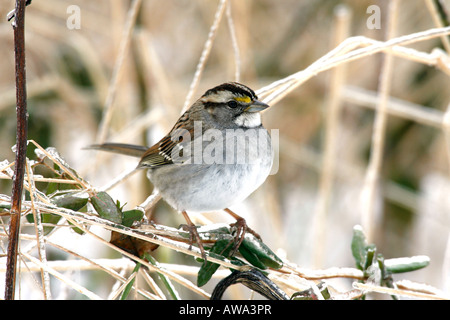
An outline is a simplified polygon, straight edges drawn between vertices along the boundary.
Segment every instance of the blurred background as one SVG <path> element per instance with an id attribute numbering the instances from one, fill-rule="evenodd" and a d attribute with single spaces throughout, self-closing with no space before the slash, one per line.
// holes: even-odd
<path id="1" fill-rule="evenodd" d="M 127 51 L 120 57 L 121 40 L 126 29 L 127 13 L 132 4 L 130 0 L 36 0 L 26 9 L 26 48 L 29 139 L 34 140 L 43 147 L 55 147 L 70 165 L 94 186 L 101 187 L 126 170 L 133 169 L 137 159 L 82 150 L 85 146 L 98 142 L 102 117 L 117 61 L 123 60 L 111 106 L 112 115 L 104 140 L 151 146 L 167 132 L 180 115 L 218 6 L 220 1 L 144 0 L 140 6 Z M 324 131 L 330 88 L 330 71 L 320 73 L 263 113 L 264 127 L 279 131 L 279 170 L 244 203 L 234 208 L 274 251 L 299 266 L 312 268 L 355 267 L 350 248 L 353 226 L 361 223 L 360 197 L 370 154 L 374 114 L 372 103 L 357 98 L 356 92 L 377 93 L 383 54 L 376 54 L 347 64 L 336 137 L 333 183 L 318 238 L 313 226 L 320 193 L 321 160 L 324 150 Z M 373 237 L 372 241 L 386 258 L 426 255 L 432 260 L 427 268 L 405 275 L 408 279 L 429 284 L 450 293 L 450 191 L 448 146 L 439 122 L 450 105 L 450 77 L 437 68 L 396 57 L 390 92 L 399 102 L 423 108 L 424 114 L 437 117 L 437 123 L 431 124 L 393 115 L 388 117 Z M 246 1 L 231 0 L 229 11 L 239 52 L 238 59 L 226 15 L 221 21 L 197 89 L 193 94 L 191 103 L 208 89 L 225 81 L 236 80 L 236 67 L 239 67 L 239 81 L 256 90 L 307 67 L 335 47 L 336 11 L 345 9 L 348 21 L 347 37 L 360 35 L 384 41 L 389 1 L 266 0 Z M 15 160 L 11 148 L 15 143 L 15 84 L 13 34 L 11 24 L 4 17 L 15 6 L 13 1 L 0 0 L 0 135 L 0 159 Z M 424 0 L 402 0 L 398 11 L 396 36 L 405 35 L 436 27 Z M 138 173 L 110 191 L 111 196 L 130 209 L 144 201 L 153 189 L 142 171 Z M 64 246 L 89 257 L 118 257 L 111 249 L 87 244 L 91 242 L 67 229 L 54 235 L 54 242 L 73 239 Z M 161 200 L 152 216 L 155 222 L 175 227 L 185 221 Z M 380 9 L 380 28 L 369 29 L 367 7 L 375 3 Z M 435 47 L 443 48 L 439 37 L 410 46 L 417 50 L 429 53 Z M 225 213 L 204 214 L 211 222 L 232 222 Z M 0 193 L 11 195 L 11 180 L 0 180 Z M 154 252 L 160 262 L 173 262 L 166 251 Z M 180 264 L 193 259 L 180 254 L 173 254 Z M 97 282 L 98 290 L 108 292 L 107 284 Z M 29 145 L 28 156 L 34 159 L 33 146 Z M 107 238 L 109 233 L 98 230 L 99 234 Z M 449 11 L 450 1 L 442 1 Z M 199 224 L 203 217 L 194 217 Z"/>

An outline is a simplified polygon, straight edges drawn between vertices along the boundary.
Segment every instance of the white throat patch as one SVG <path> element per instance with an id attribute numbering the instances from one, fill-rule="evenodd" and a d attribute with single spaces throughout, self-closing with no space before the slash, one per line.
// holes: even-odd
<path id="1" fill-rule="evenodd" d="M 261 125 L 261 116 L 259 112 L 244 112 L 235 119 L 235 123 L 240 126 L 248 128 L 253 128 L 257 127 Z"/>

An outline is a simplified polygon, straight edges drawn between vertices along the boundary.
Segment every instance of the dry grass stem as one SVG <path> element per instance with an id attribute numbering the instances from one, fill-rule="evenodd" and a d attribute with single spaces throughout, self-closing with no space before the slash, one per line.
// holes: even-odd
<path id="1" fill-rule="evenodd" d="M 34 263 L 47 272 L 51 274 L 56 278 L 62 282 L 80 293 L 88 298 L 92 300 L 101 300 L 101 298 L 97 295 L 91 291 L 80 285 L 69 278 L 58 272 L 50 268 L 39 260 L 35 258 L 27 253 L 23 252 L 21 252 L 22 257 L 23 256 Z"/>
<path id="2" fill-rule="evenodd" d="M 372 243 L 374 236 L 376 223 L 375 223 L 377 207 L 376 199 L 378 198 L 376 193 L 379 191 L 380 176 L 380 172 L 382 165 L 382 159 L 384 152 L 387 115 L 386 110 L 390 91 L 392 77 L 393 65 L 393 55 L 385 52 L 380 76 L 379 89 L 379 99 L 376 110 L 372 137 L 371 152 L 368 167 L 366 172 L 365 181 L 361 193 L 362 226 L 366 233 L 368 241 Z M 386 38 L 390 39 L 394 37 L 397 25 L 397 12 L 399 4 L 399 0 L 394 0 L 389 3 L 389 11 L 388 24 Z"/>
<path id="3" fill-rule="evenodd" d="M 337 150 L 336 142 L 338 138 L 338 126 L 339 122 L 341 98 L 340 98 L 346 75 L 345 65 L 341 65 L 333 69 L 331 74 L 329 95 L 327 105 L 327 109 L 324 113 L 325 123 L 324 147 L 318 194 L 317 202 L 314 214 L 314 221 L 313 226 L 315 234 L 314 238 L 324 240 L 316 249 L 314 259 L 314 264 L 317 268 L 323 265 L 323 258 L 325 253 L 325 237 L 326 223 L 335 172 L 336 149 Z M 335 17 L 335 25 L 333 39 L 333 46 L 336 46 L 348 37 L 351 15 L 348 8 L 344 6 L 340 6 L 336 8 Z"/>
<path id="4" fill-rule="evenodd" d="M 120 45 L 109 88 L 103 111 L 102 121 L 100 123 L 99 128 L 99 132 L 96 139 L 97 143 L 101 143 L 106 140 L 111 119 L 112 119 L 113 105 L 119 81 L 123 65 L 124 60 L 128 50 L 131 39 L 131 36 L 138 12 L 141 6 L 142 0 L 133 0 L 133 1 L 129 10 Z"/>
<path id="5" fill-rule="evenodd" d="M 436 6 L 433 0 L 425 0 L 425 5 L 426 3 L 427 8 L 431 15 L 434 23 L 436 27 L 444 27 L 444 26 L 441 19 L 438 14 Z M 450 54 L 450 43 L 449 38 L 445 36 L 441 36 L 441 40 L 444 47 L 448 54 L 449 52 Z"/>
<path id="6" fill-rule="evenodd" d="M 227 6 L 227 0 L 221 0 L 216 11 L 213 23 L 209 31 L 208 37 L 206 41 L 200 58 L 192 81 L 181 112 L 183 114 L 192 103 L 193 97 L 196 92 L 200 79 L 202 73 L 205 67 L 206 62 L 208 58 L 217 33 L 218 27 Z"/>
<path id="7" fill-rule="evenodd" d="M 41 218 L 40 211 L 35 208 L 34 203 L 36 196 L 36 188 L 34 182 L 32 170 L 29 162 L 27 159 L 26 164 L 26 171 L 28 184 L 30 188 L 30 201 L 33 215 L 35 223 L 35 231 L 37 239 L 38 247 L 38 255 L 41 262 L 45 265 L 47 264 L 47 257 L 46 248 L 44 240 L 44 230 L 42 224 Z M 48 271 L 41 268 L 41 273 L 42 283 L 43 287 L 44 299 L 51 299 L 50 283 L 50 279 Z"/>
<path id="8" fill-rule="evenodd" d="M 241 63 L 240 52 L 237 37 L 236 31 L 235 27 L 231 10 L 231 2 L 228 2 L 227 5 L 226 12 L 227 22 L 230 34 L 232 46 L 233 46 L 233 50 L 235 66 L 234 81 L 239 82 L 240 82 L 241 75 L 240 77 L 241 71 Z"/>
<path id="9" fill-rule="evenodd" d="M 443 300 L 449 300 L 450 297 L 443 295 L 431 294 L 414 291 L 404 290 L 385 287 L 378 286 L 365 283 L 360 283 L 356 282 L 353 284 L 355 288 L 360 290 L 364 292 L 375 292 L 392 295 L 397 296 L 413 298 L 420 299 Z"/>
<path id="10" fill-rule="evenodd" d="M 257 94 L 265 97 L 264 102 L 274 105 L 283 98 L 297 88 L 303 83 L 321 72 L 328 70 L 341 64 L 346 63 L 384 51 L 388 52 L 392 48 L 402 45 L 406 45 L 435 38 L 441 36 L 450 34 L 450 27 L 432 29 L 391 39 L 384 42 L 380 42 L 361 48 L 352 50 L 356 47 L 373 41 L 362 36 L 348 38 L 337 47 L 309 66 L 304 70 L 300 71 L 282 79 L 274 82 L 258 90 Z M 427 61 L 431 64 L 434 61 Z M 342 52 L 348 52 L 343 54 Z"/>

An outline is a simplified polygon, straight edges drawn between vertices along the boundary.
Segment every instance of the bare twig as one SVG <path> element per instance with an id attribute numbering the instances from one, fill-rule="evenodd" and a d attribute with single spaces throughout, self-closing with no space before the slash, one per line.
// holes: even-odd
<path id="1" fill-rule="evenodd" d="M 380 78 L 379 95 L 380 95 L 375 117 L 374 127 L 372 137 L 371 153 L 367 170 L 365 180 L 361 194 L 362 206 L 362 224 L 367 236 L 368 241 L 373 241 L 375 223 L 374 223 L 376 208 L 376 195 L 379 186 L 380 172 L 382 164 L 382 158 L 384 151 L 385 129 L 387 121 L 387 112 L 386 112 L 391 84 L 391 76 L 393 64 L 393 55 L 389 53 L 385 53 Z M 387 33 L 386 35 L 387 39 L 393 38 L 396 25 L 399 0 L 396 0 L 389 3 L 389 15 Z"/>
<path id="2" fill-rule="evenodd" d="M 5 283 L 5 299 L 10 300 L 14 300 L 19 234 L 20 230 L 21 202 L 25 169 L 27 138 L 27 112 L 26 89 L 25 52 L 25 37 L 24 33 L 25 13 L 26 0 L 16 0 L 15 9 L 15 19 L 13 23 L 14 34 L 16 85 L 16 110 L 17 122 L 16 145 L 16 153 L 15 168 L 12 191 L 12 199 L 8 249 L 6 278 Z"/>
<path id="3" fill-rule="evenodd" d="M 27 177 L 29 188 L 30 193 L 31 209 L 33 214 L 35 227 L 36 236 L 38 252 L 39 256 L 41 262 L 45 265 L 47 264 L 46 252 L 46 248 L 44 238 L 44 229 L 42 223 L 41 215 L 39 210 L 35 208 L 34 203 L 37 197 L 36 192 L 34 177 L 30 163 L 26 160 L 26 167 Z M 51 299 L 50 280 L 48 271 L 43 268 L 40 269 L 44 296 L 45 299 Z"/>
<path id="4" fill-rule="evenodd" d="M 406 45 L 430 39 L 444 35 L 450 34 L 450 26 L 443 28 L 437 28 L 406 35 L 380 42 L 361 36 L 348 38 L 337 47 L 304 69 L 272 83 L 256 91 L 257 95 L 263 97 L 264 102 L 273 105 L 280 101 L 287 95 L 309 79 L 324 71 L 328 70 L 342 63 L 346 63 L 372 55 L 379 52 L 387 52 L 394 51 L 391 53 L 401 55 L 406 57 L 403 51 L 398 52 L 398 46 L 402 45 Z M 440 66 L 438 61 L 428 61 L 428 64 L 432 63 Z M 359 46 L 364 46 L 361 48 L 356 48 Z M 406 51 L 412 52 L 410 49 Z"/>
<path id="5" fill-rule="evenodd" d="M 221 1 L 216 12 L 213 24 L 210 29 L 207 41 L 206 41 L 193 79 L 183 107 L 182 112 L 186 111 L 188 107 L 191 103 L 192 98 L 198 86 L 199 81 L 207 59 L 211 50 L 215 37 L 217 33 L 218 26 L 220 22 L 226 7 L 227 0 L 221 0 Z"/>
<path id="6" fill-rule="evenodd" d="M 112 107 L 114 100 L 117 88 L 118 83 L 122 69 L 124 59 L 130 43 L 131 35 L 142 0 L 134 0 L 128 14 L 126 25 L 124 29 L 123 37 L 122 37 L 114 70 L 104 107 L 102 121 L 99 127 L 99 130 L 97 138 L 98 143 L 104 142 L 107 136 L 108 129 L 112 116 Z"/>
<path id="7" fill-rule="evenodd" d="M 392 116 L 410 120 L 418 123 L 438 129 L 445 127 L 444 119 L 445 115 L 443 111 L 417 104 L 404 100 L 392 97 L 390 97 L 388 103 L 386 112 Z M 345 102 L 372 109 L 376 109 L 378 98 L 377 92 L 354 86 L 346 86 L 341 93 L 342 98 Z"/>
<path id="8" fill-rule="evenodd" d="M 325 133 L 323 157 L 323 167 L 320 178 L 320 183 L 317 201 L 314 216 L 314 222 L 313 229 L 315 234 L 314 239 L 324 239 L 326 229 L 324 226 L 326 221 L 335 173 L 336 146 L 337 138 L 341 99 L 341 89 L 345 83 L 346 65 L 341 65 L 332 70 L 330 82 L 330 92 L 328 100 L 328 107 L 324 115 L 325 121 Z M 344 6 L 339 6 L 335 13 L 335 30 L 333 42 L 336 46 L 349 36 L 348 35 L 350 23 L 350 11 L 348 7 Z M 314 264 L 319 268 L 322 264 L 324 255 L 325 241 L 324 241 L 316 247 L 314 257 Z"/>
<path id="9" fill-rule="evenodd" d="M 450 298 L 448 296 L 419 292 L 420 291 L 402 290 L 398 289 L 379 286 L 370 284 L 354 282 L 353 286 L 357 289 L 368 292 L 375 292 L 387 294 L 392 295 L 397 295 L 414 298 L 419 299 L 445 300 L 449 300 Z"/>
<path id="10" fill-rule="evenodd" d="M 231 2 L 228 2 L 226 12 L 227 21 L 231 39 L 231 42 L 233 46 L 233 50 L 235 63 L 235 71 L 234 80 L 238 82 L 240 81 L 241 65 L 241 61 L 239 47 L 237 39 L 236 31 L 232 15 L 231 8 Z"/>
<path id="11" fill-rule="evenodd" d="M 446 18 L 444 15 L 443 8 L 439 1 L 431 0 L 426 0 L 425 2 L 428 10 L 429 10 L 434 22 L 437 27 L 441 27 L 448 26 L 448 21 L 446 21 L 447 16 Z M 441 39 L 444 47 L 447 52 L 450 52 L 450 42 L 448 37 L 446 36 L 442 36 Z"/>
<path id="12" fill-rule="evenodd" d="M 26 253 L 23 253 L 25 257 L 41 268 L 52 274 L 53 276 L 62 281 L 68 284 L 80 293 L 91 299 L 96 300 L 100 300 L 101 298 L 97 295 L 91 291 L 82 286 L 70 279 L 64 275 L 50 268 L 39 260 Z"/>

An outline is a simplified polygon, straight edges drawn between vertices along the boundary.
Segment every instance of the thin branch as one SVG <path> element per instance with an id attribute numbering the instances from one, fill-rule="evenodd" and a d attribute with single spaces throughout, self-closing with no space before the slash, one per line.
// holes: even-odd
<path id="1" fill-rule="evenodd" d="M 443 295 L 439 295 L 427 293 L 424 293 L 416 291 L 404 290 L 379 286 L 365 283 L 360 283 L 356 282 L 352 284 L 355 288 L 361 290 L 365 292 L 375 292 L 387 294 L 392 295 L 396 295 L 408 297 L 421 299 L 442 300 L 449 300 L 450 297 Z"/>
<path id="2" fill-rule="evenodd" d="M 386 111 L 389 115 L 413 121 L 423 125 L 438 129 L 445 127 L 444 119 L 445 113 L 440 110 L 420 105 L 404 100 L 392 97 L 390 97 L 388 103 Z M 378 100 L 377 92 L 354 86 L 346 86 L 341 93 L 342 98 L 348 103 L 371 109 L 376 109 Z"/>
<path id="3" fill-rule="evenodd" d="M 121 40 L 117 58 L 114 68 L 112 77 L 104 107 L 102 120 L 100 124 L 97 139 L 96 141 L 99 143 L 104 142 L 106 138 L 109 125 L 112 118 L 112 113 L 113 109 L 112 107 L 115 97 L 116 92 L 122 69 L 124 59 L 128 49 L 131 37 L 131 35 L 142 0 L 134 0 L 130 9 L 129 8 L 126 24 L 123 35 Z"/>
<path id="4" fill-rule="evenodd" d="M 14 300 L 19 235 L 20 230 L 21 204 L 26 157 L 27 137 L 27 109 L 26 86 L 25 55 L 25 36 L 24 32 L 26 0 L 16 0 L 15 9 L 15 20 L 13 21 L 15 56 L 16 88 L 16 100 L 17 104 L 16 108 L 17 120 L 16 147 L 16 153 L 15 168 L 12 191 L 12 199 L 8 250 L 7 255 L 7 268 L 5 284 L 5 300 Z"/>
<path id="5" fill-rule="evenodd" d="M 373 241 L 375 229 L 376 200 L 380 179 L 380 172 L 382 164 L 382 158 L 384 151 L 385 130 L 387 121 L 387 112 L 386 112 L 391 84 L 393 65 L 393 55 L 389 53 L 385 53 L 380 77 L 379 100 L 375 116 L 373 133 L 372 138 L 371 153 L 364 183 L 361 195 L 362 224 L 367 236 L 368 241 Z M 389 13 L 387 33 L 386 35 L 387 39 L 393 38 L 396 26 L 399 0 L 394 0 L 389 3 Z"/>
<path id="6" fill-rule="evenodd" d="M 324 71 L 328 70 L 341 64 L 353 61 L 381 52 L 388 52 L 393 51 L 397 54 L 396 47 L 402 45 L 406 45 L 435 38 L 444 35 L 450 34 L 450 26 L 443 28 L 437 28 L 406 35 L 380 42 L 361 36 L 349 38 L 344 41 L 337 47 L 304 69 L 272 83 L 256 91 L 257 95 L 263 97 L 263 102 L 273 105 L 280 101 L 287 95 L 309 79 Z M 435 61 L 428 61 L 428 64 L 432 64 L 440 67 L 442 62 L 438 59 Z M 366 47 L 355 49 L 359 46 L 366 46 Z M 403 56 L 407 57 L 403 52 Z"/>
<path id="7" fill-rule="evenodd" d="M 80 285 L 68 278 L 64 275 L 50 268 L 39 260 L 26 253 L 23 253 L 24 257 L 25 257 L 41 268 L 42 268 L 51 274 L 58 279 L 69 285 L 74 289 L 80 293 L 91 299 L 95 300 L 99 300 L 102 298 L 97 295 L 96 294 Z"/>
<path id="8" fill-rule="evenodd" d="M 313 239 L 318 240 L 318 245 L 314 251 L 314 265 L 319 268 L 323 262 L 325 243 L 325 227 L 328 210 L 331 199 L 333 182 L 335 174 L 336 146 L 340 111 L 341 97 L 341 88 L 344 86 L 346 74 L 346 65 L 344 64 L 332 70 L 330 82 L 330 93 L 328 98 L 327 109 L 324 114 L 325 120 L 325 133 L 323 157 L 323 168 L 320 176 L 319 189 L 315 211 L 313 227 L 314 235 Z M 335 12 L 334 45 L 341 43 L 344 39 L 348 37 L 351 16 L 350 11 L 346 6 L 343 5 L 338 7 Z"/>
<path id="9" fill-rule="evenodd" d="M 428 10 L 429 10 L 431 15 L 434 22 L 437 27 L 441 27 L 448 26 L 448 21 L 446 21 L 446 17 L 442 16 L 443 12 L 442 10 L 441 12 L 442 7 L 440 3 L 438 1 L 432 0 L 426 0 L 425 2 Z M 442 36 L 441 39 L 444 47 L 447 52 L 450 53 L 450 42 L 448 37 L 446 36 Z"/>
<path id="10" fill-rule="evenodd" d="M 226 12 L 227 21 L 231 39 L 231 44 L 232 42 L 234 56 L 235 66 L 235 70 L 234 81 L 238 82 L 240 81 L 241 67 L 241 62 L 239 46 L 238 44 L 236 30 L 233 19 L 231 9 L 231 2 L 228 2 Z"/>
<path id="11" fill-rule="evenodd" d="M 216 35 L 217 34 L 218 26 L 220 22 L 226 7 L 227 0 L 221 0 L 215 15 L 214 21 L 211 27 L 209 32 L 207 41 L 206 41 L 195 73 L 188 93 L 183 107 L 182 112 L 186 111 L 190 104 L 193 96 L 197 88 L 199 83 L 200 77 L 205 66 L 207 58 L 208 58 Z"/>
<path id="12" fill-rule="evenodd" d="M 37 247 L 40 260 L 44 265 L 47 265 L 46 248 L 44 238 L 44 229 L 42 223 L 41 215 L 39 209 L 35 208 L 34 203 L 36 198 L 37 198 L 34 178 L 31 166 L 28 160 L 26 163 L 27 178 L 29 187 L 31 207 L 34 219 L 36 239 L 38 245 Z M 51 299 L 50 282 L 49 273 L 42 268 L 40 269 L 44 295 L 44 299 Z"/>

